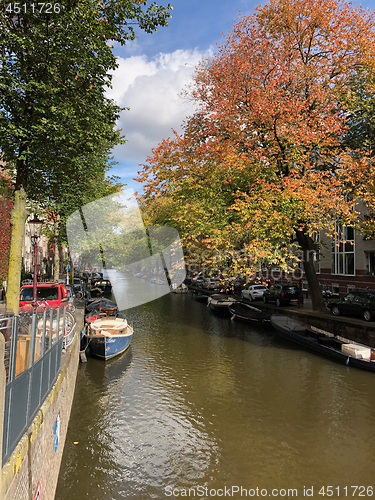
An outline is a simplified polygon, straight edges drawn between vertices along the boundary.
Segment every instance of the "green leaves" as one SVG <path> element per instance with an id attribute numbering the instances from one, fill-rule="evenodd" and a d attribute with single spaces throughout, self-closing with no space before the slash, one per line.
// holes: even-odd
<path id="1" fill-rule="evenodd" d="M 28 200 L 44 208 L 49 216 L 63 224 L 67 216 L 79 206 L 116 189 L 106 177 L 111 162 L 110 151 L 123 140 L 115 124 L 123 110 L 105 96 L 105 92 L 111 81 L 111 73 L 117 66 L 110 42 L 116 41 L 122 44 L 135 37 L 135 26 L 151 33 L 158 26 L 166 25 L 170 9 L 132 0 L 67 0 L 61 10 L 50 13 L 36 9 L 36 2 L 23 2 L 20 14 L 0 9 L 0 154 L 13 178 L 14 195 L 27 192 Z M 20 253 L 16 251 L 22 248 L 22 233 L 17 232 L 17 241 L 11 241 L 11 253 L 13 280 L 10 295 L 16 298 L 19 284 Z"/>
<path id="2" fill-rule="evenodd" d="M 12 169 L 17 162 L 16 190 L 21 181 L 28 190 L 30 198 L 44 189 L 48 192 L 49 183 L 48 178 L 53 170 L 68 169 L 67 164 L 85 156 L 98 157 L 102 161 L 114 145 L 123 141 L 115 127 L 122 109 L 105 97 L 105 90 L 110 85 L 111 75 L 117 64 L 108 41 L 113 40 L 122 43 L 135 37 L 133 25 L 150 32 L 160 25 L 165 25 L 169 15 L 169 8 L 130 0 L 98 2 L 94 0 L 69 1 L 58 15 L 32 10 L 32 4 L 27 2 L 19 15 L 0 10 L 0 24 L 4 28 L 0 42 L 0 147 L 4 159 Z"/>

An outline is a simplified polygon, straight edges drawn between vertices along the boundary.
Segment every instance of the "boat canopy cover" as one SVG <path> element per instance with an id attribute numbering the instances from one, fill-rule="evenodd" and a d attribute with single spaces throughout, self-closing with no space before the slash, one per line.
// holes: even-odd
<path id="1" fill-rule="evenodd" d="M 88 311 L 99 310 L 103 310 L 117 308 L 117 304 L 110 300 L 105 298 L 98 298 L 96 299 L 91 301 L 87 304 L 86 308 Z"/>

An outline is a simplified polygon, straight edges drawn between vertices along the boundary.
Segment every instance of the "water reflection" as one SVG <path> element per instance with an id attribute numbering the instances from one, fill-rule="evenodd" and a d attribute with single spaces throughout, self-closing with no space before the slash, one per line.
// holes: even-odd
<path id="1" fill-rule="evenodd" d="M 373 397 L 375 382 L 373 374 L 340 365 L 294 346 L 275 336 L 271 330 L 262 330 L 211 314 L 205 305 L 184 296 L 171 294 L 127 312 L 127 318 L 134 323 L 134 334 L 129 352 L 109 362 L 91 359 L 79 369 L 76 392 L 56 498 L 60 500 L 88 497 L 94 499 L 164 499 L 167 485 L 184 488 L 200 485 L 218 488 L 235 484 L 248 488 L 299 488 L 302 496 L 302 486 L 372 484 L 375 452 L 371 442 L 375 421 Z"/>

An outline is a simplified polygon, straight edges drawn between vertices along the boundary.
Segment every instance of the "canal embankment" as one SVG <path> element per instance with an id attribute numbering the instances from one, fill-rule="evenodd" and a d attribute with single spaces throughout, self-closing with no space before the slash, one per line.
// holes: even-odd
<path id="1" fill-rule="evenodd" d="M 262 301 L 252 301 L 250 304 L 271 314 L 284 314 L 299 321 L 334 334 L 369 346 L 375 348 L 375 321 L 369 322 L 349 316 L 333 316 L 329 309 L 323 303 L 321 311 L 316 311 L 312 309 L 311 299 L 304 299 L 303 303 L 298 305 L 296 304 L 280 307 L 270 303 L 266 304 Z M 193 290 L 201 291 L 206 294 L 210 295 L 217 292 L 205 290 L 188 285 Z M 234 298 L 241 300 L 239 292 Z"/>
<path id="2" fill-rule="evenodd" d="M 284 314 L 288 316 L 304 323 L 359 343 L 365 344 L 371 347 L 375 348 L 375 322 L 368 322 L 356 318 L 345 316 L 336 317 L 327 308 L 320 311 L 314 311 L 311 307 L 311 300 L 305 300 L 303 306 L 291 305 L 283 307 L 278 307 L 273 304 L 265 304 L 262 302 L 252 302 L 253 305 L 272 314 Z"/>
<path id="3" fill-rule="evenodd" d="M 76 308 L 76 334 L 72 343 L 63 349 L 60 368 L 56 380 L 32 421 L 1 470 L 1 498 L 5 500 L 43 498 L 52 499 L 54 498 L 71 410 L 79 361 L 79 350 L 80 344 L 79 333 L 84 321 L 84 308 Z M 5 388 L 6 382 L 5 373 L 1 372 L 0 388 Z M 0 423 L 0 434 L 5 437 L 3 417 Z M 34 376 L 39 376 L 35 371 Z"/>

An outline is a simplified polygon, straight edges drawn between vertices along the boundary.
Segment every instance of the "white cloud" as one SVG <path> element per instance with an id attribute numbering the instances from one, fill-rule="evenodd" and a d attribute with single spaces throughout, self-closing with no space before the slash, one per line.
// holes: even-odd
<path id="1" fill-rule="evenodd" d="M 201 60 L 212 55 L 212 49 L 204 53 L 197 50 L 177 50 L 171 53 L 161 53 L 150 61 L 144 56 L 132 56 L 118 59 L 119 67 L 114 73 L 112 87 L 107 93 L 108 97 L 114 99 L 119 106 L 129 107 L 131 111 L 124 111 L 118 124 L 128 142 L 124 145 L 115 148 L 114 154 L 118 161 L 135 162 L 142 163 L 151 152 L 152 148 L 157 146 L 162 139 L 172 136 L 171 128 L 179 130 L 183 120 L 194 111 L 192 105 L 179 97 L 179 94 L 189 82 L 195 67 Z"/>

